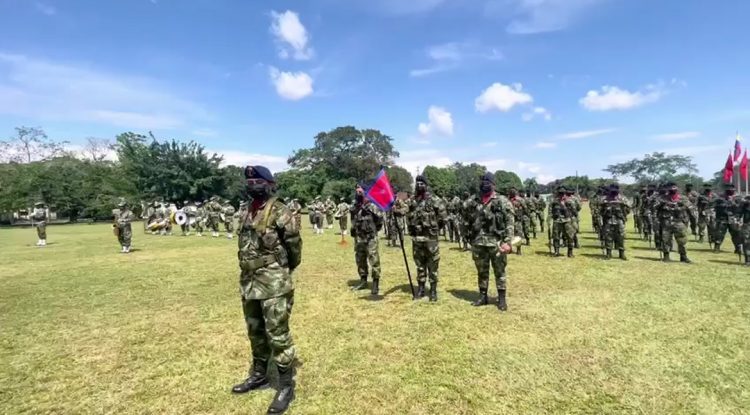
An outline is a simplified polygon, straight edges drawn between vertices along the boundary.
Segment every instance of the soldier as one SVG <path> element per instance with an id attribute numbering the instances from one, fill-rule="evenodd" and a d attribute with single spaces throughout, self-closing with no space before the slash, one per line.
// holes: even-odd
<path id="1" fill-rule="evenodd" d="M 720 252 L 720 248 L 728 230 L 735 248 L 734 253 L 739 255 L 742 241 L 741 226 L 737 212 L 737 204 L 735 196 L 735 187 L 730 183 L 725 185 L 725 194 L 721 197 L 715 198 L 713 206 L 716 217 L 714 240 L 714 252 Z"/>
<path id="2" fill-rule="evenodd" d="M 514 234 L 524 238 L 525 244 L 529 245 L 528 234 L 528 229 L 526 226 L 525 217 L 527 216 L 526 211 L 526 204 L 522 197 L 519 195 L 516 187 L 511 187 L 508 192 L 508 198 L 513 207 L 514 217 Z M 521 248 L 520 245 L 516 247 L 516 255 L 522 255 Z"/>
<path id="3" fill-rule="evenodd" d="M 219 202 L 219 196 L 215 195 L 210 198 L 208 205 L 206 206 L 206 210 L 208 217 L 208 227 L 212 232 L 212 237 L 217 238 L 219 235 L 219 225 L 221 221 L 221 214 L 223 210 L 222 206 Z"/>
<path id="4" fill-rule="evenodd" d="M 604 186 L 598 187 L 594 196 L 590 199 L 589 203 L 590 211 L 592 219 L 592 225 L 594 230 L 598 235 L 602 236 L 602 221 L 600 207 L 602 200 L 602 196 L 604 192 Z"/>
<path id="5" fill-rule="evenodd" d="M 715 201 L 716 197 L 713 193 L 711 184 L 704 184 L 703 193 L 699 195 L 697 203 L 698 217 L 697 227 L 698 231 L 699 243 L 703 243 L 707 233 L 709 244 L 713 244 L 713 236 L 715 232 L 715 219 L 716 217 L 714 209 Z"/>
<path id="6" fill-rule="evenodd" d="M 326 221 L 328 229 L 333 229 L 333 224 L 335 212 L 337 207 L 335 203 L 329 195 L 325 202 Z"/>
<path id="7" fill-rule="evenodd" d="M 380 267 L 380 261 L 378 249 L 378 233 L 382 228 L 383 224 L 383 220 L 376 206 L 367 200 L 364 195 L 364 191 L 361 186 L 357 186 L 356 191 L 355 204 L 350 208 L 351 226 L 350 234 L 355 241 L 355 259 L 357 266 L 360 279 L 360 283 L 352 289 L 357 290 L 362 290 L 367 288 L 368 271 L 368 262 L 371 269 L 372 281 L 371 295 L 378 295 L 379 291 Z"/>
<path id="8" fill-rule="evenodd" d="M 691 263 L 686 254 L 687 232 L 693 210 L 688 199 L 679 194 L 679 190 L 676 184 L 669 182 L 664 187 L 668 193 L 662 197 L 657 206 L 657 217 L 659 222 L 660 242 L 660 247 L 663 254 L 662 259 L 665 263 L 670 261 L 670 252 L 672 248 L 672 238 L 677 242 L 680 258 L 680 262 L 687 263 Z"/>
<path id="9" fill-rule="evenodd" d="M 403 240 L 403 235 L 405 231 L 406 227 L 406 216 L 409 210 L 409 205 L 407 200 L 397 197 L 391 210 L 393 221 L 392 225 L 393 225 L 395 231 L 394 234 L 396 238 L 397 246 L 401 246 L 399 240 Z"/>
<path id="10" fill-rule="evenodd" d="M 474 204 L 473 203 L 474 200 L 468 191 L 463 194 L 461 209 L 461 230 L 460 228 L 462 246 L 465 251 L 469 250 L 470 242 L 470 229 L 473 225 L 472 221 L 474 212 L 473 211 Z"/>
<path id="11" fill-rule="evenodd" d="M 687 198 L 691 205 L 692 212 L 690 216 L 690 228 L 692 236 L 697 236 L 698 204 L 698 199 L 699 195 L 697 191 L 693 190 L 693 184 L 688 182 L 685 186 L 685 197 Z"/>
<path id="12" fill-rule="evenodd" d="M 186 225 L 187 231 L 186 235 L 190 236 L 190 231 L 191 227 L 195 227 L 195 225 L 198 219 L 198 209 L 195 202 L 191 201 L 188 201 L 186 206 L 183 207 L 184 212 L 186 213 L 187 219 Z"/>
<path id="13" fill-rule="evenodd" d="M 627 260 L 625 253 L 624 241 L 626 232 L 625 227 L 627 217 L 630 212 L 630 203 L 626 198 L 620 195 L 619 185 L 612 184 L 607 195 L 601 202 L 601 214 L 603 229 L 604 240 L 606 249 L 606 259 L 611 259 L 613 246 L 619 251 L 619 258 L 622 260 Z"/>
<path id="14" fill-rule="evenodd" d="M 342 237 L 347 234 L 348 223 L 350 206 L 346 202 L 346 198 L 342 197 L 336 209 L 335 217 L 339 222 L 340 233 Z"/>
<path id="15" fill-rule="evenodd" d="M 659 208 L 662 202 L 667 196 L 667 191 L 664 184 L 660 182 L 656 187 L 654 192 L 649 200 L 649 205 L 650 215 L 652 219 L 652 223 L 654 239 L 654 245 L 657 250 L 661 251 L 662 234 L 661 221 L 658 214 Z"/>
<path id="16" fill-rule="evenodd" d="M 277 414 L 285 412 L 295 397 L 294 365 L 296 357 L 296 351 L 290 331 L 289 321 L 294 301 L 293 272 L 301 263 L 302 240 L 291 211 L 275 197 L 275 178 L 265 166 L 247 166 L 244 172 L 247 185 L 247 192 L 252 201 L 247 213 L 240 222 L 238 242 L 239 247 L 240 287 L 243 312 L 252 351 L 252 365 L 247 378 L 232 388 L 233 393 L 244 393 L 268 386 L 267 369 L 270 359 L 274 362 L 278 370 L 278 386 L 276 394 L 268 409 L 268 414 Z"/>
<path id="17" fill-rule="evenodd" d="M 538 238 L 536 230 L 537 225 L 536 222 L 537 214 L 536 210 L 537 210 L 538 203 L 531 191 L 527 191 L 525 200 L 527 205 L 526 207 L 527 209 L 528 215 L 529 231 L 534 239 Z"/>
<path id="18" fill-rule="evenodd" d="M 498 301 L 497 306 L 500 311 L 507 311 L 506 295 L 507 283 L 506 267 L 508 259 L 506 255 L 512 251 L 511 242 L 514 236 L 515 223 L 514 218 L 513 206 L 507 198 L 495 192 L 495 179 L 493 173 L 487 173 L 482 176 L 479 195 L 472 198 L 466 204 L 471 212 L 471 225 L 469 229 L 472 249 L 472 257 L 478 273 L 478 284 L 480 296 L 472 305 L 481 306 L 488 304 L 489 269 L 492 265 L 498 293 Z"/>
<path id="19" fill-rule="evenodd" d="M 460 198 L 455 195 L 452 199 L 448 200 L 446 205 L 447 217 L 446 222 L 447 224 L 450 242 L 461 243 L 461 234 L 460 230 L 461 226 L 461 208 L 462 204 Z"/>
<path id="20" fill-rule="evenodd" d="M 325 204 L 321 200 L 320 196 L 315 198 L 315 199 L 312 205 L 313 213 L 313 226 L 316 234 L 324 234 L 324 226 L 325 208 Z"/>
<path id="21" fill-rule="evenodd" d="M 573 203 L 574 209 L 571 223 L 573 224 L 575 232 L 574 237 L 574 247 L 578 250 L 580 247 L 578 236 L 580 232 L 580 212 L 582 208 L 581 199 L 577 192 L 573 191 L 572 189 L 568 189 L 566 193 L 569 200 Z"/>
<path id="22" fill-rule="evenodd" d="M 552 226 L 552 242 L 555 256 L 561 256 L 560 251 L 560 241 L 564 241 L 567 247 L 567 256 L 570 258 L 574 257 L 573 251 L 574 247 L 575 229 L 574 221 L 575 202 L 568 198 L 567 193 L 567 189 L 563 186 L 556 188 L 556 197 L 550 202 L 550 226 Z"/>
<path id="23" fill-rule="evenodd" d="M 643 230 L 642 219 L 639 213 L 640 211 L 640 206 L 642 202 L 643 185 L 639 185 L 636 190 L 632 200 L 632 207 L 634 222 L 635 229 L 638 234 L 641 235 L 643 234 Z"/>
<path id="24" fill-rule="evenodd" d="M 189 234 L 189 216 L 187 221 L 184 224 L 180 225 L 181 231 L 182 236 L 188 236 Z M 186 199 L 183 203 L 182 207 L 182 211 L 187 215 L 187 207 L 189 202 Z"/>
<path id="25" fill-rule="evenodd" d="M 294 198 L 289 202 L 288 207 L 292 213 L 295 219 L 296 223 L 298 229 L 301 229 L 301 215 L 302 207 L 297 198 Z"/>
<path id="26" fill-rule="evenodd" d="M 40 201 L 35 203 L 33 211 L 31 216 L 33 220 L 32 222 L 36 229 L 38 237 L 38 241 L 35 246 L 43 247 L 46 246 L 46 233 L 47 211 L 46 207 L 44 203 Z"/>
<path id="27" fill-rule="evenodd" d="M 145 211 L 143 216 L 145 217 L 144 222 L 144 231 L 149 232 L 153 235 L 157 233 L 156 229 L 150 228 L 153 223 L 158 221 L 158 206 L 155 200 L 153 202 L 149 203 Z"/>
<path id="28" fill-rule="evenodd" d="M 425 288 L 427 277 L 430 281 L 429 301 L 433 302 L 437 301 L 438 270 L 440 257 L 439 248 L 439 230 L 444 223 L 446 215 L 445 208 L 440 200 L 433 197 L 428 191 L 428 180 L 422 175 L 418 175 L 415 184 L 415 196 L 408 201 L 408 211 L 407 218 L 409 234 L 412 238 L 413 256 L 417 269 L 418 288 L 415 299 L 422 299 L 425 295 Z"/>
<path id="29" fill-rule="evenodd" d="M 742 243 L 744 250 L 744 265 L 750 268 L 750 195 L 746 195 L 745 198 L 738 202 L 738 216 L 743 225 L 741 229 Z"/>
<path id="30" fill-rule="evenodd" d="M 536 209 L 537 216 L 540 226 L 540 231 L 544 233 L 544 225 L 545 211 L 547 207 L 546 201 L 541 197 L 539 192 L 535 192 L 535 196 L 537 201 L 537 211 Z"/>
<path id="31" fill-rule="evenodd" d="M 132 238 L 132 232 L 131 223 L 135 218 L 127 203 L 124 199 L 120 199 L 118 206 L 119 210 L 116 210 L 115 222 L 115 226 L 117 229 L 117 233 L 118 241 L 121 246 L 121 253 L 130 253 L 130 250 Z"/>
<path id="32" fill-rule="evenodd" d="M 236 212 L 234 207 L 229 200 L 225 200 L 223 205 L 222 210 L 224 214 L 224 225 L 226 233 L 226 237 L 229 239 L 233 239 L 234 225 L 234 216 Z"/>
<path id="33" fill-rule="evenodd" d="M 206 219 L 206 212 L 204 206 L 206 202 L 196 201 L 195 204 L 195 221 L 193 225 L 196 231 L 196 235 L 201 238 L 203 233 Z"/>

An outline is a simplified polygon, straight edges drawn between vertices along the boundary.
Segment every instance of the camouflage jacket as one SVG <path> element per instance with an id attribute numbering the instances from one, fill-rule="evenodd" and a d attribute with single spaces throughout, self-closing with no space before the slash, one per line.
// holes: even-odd
<path id="1" fill-rule="evenodd" d="M 393 206 L 392 211 L 396 217 L 403 217 L 407 215 L 409 211 L 409 203 L 405 200 L 404 200 L 397 198 Z"/>
<path id="2" fill-rule="evenodd" d="M 558 198 L 553 199 L 550 204 L 550 216 L 554 221 L 559 223 L 570 222 L 571 219 L 575 217 L 576 207 L 575 203 L 572 198 L 564 197 L 562 199 Z"/>
<path id="3" fill-rule="evenodd" d="M 663 197 L 657 192 L 653 192 L 646 200 L 646 214 L 647 214 L 653 217 L 657 217 L 657 211 Z"/>
<path id="4" fill-rule="evenodd" d="M 46 209 L 40 208 L 34 208 L 32 215 L 33 220 L 34 220 L 37 225 L 43 224 L 47 219 Z"/>
<path id="5" fill-rule="evenodd" d="M 589 202 L 589 207 L 593 215 L 600 215 L 601 213 L 601 207 L 603 200 L 601 197 L 601 195 L 597 194 L 592 197 Z"/>
<path id="6" fill-rule="evenodd" d="M 327 200 L 324 204 L 325 209 L 326 213 L 331 214 L 333 214 L 336 210 L 336 203 L 331 200 Z"/>
<path id="7" fill-rule="evenodd" d="M 193 217 L 197 216 L 198 208 L 194 205 L 188 205 L 184 207 L 183 206 L 183 210 L 188 217 Z"/>
<path id="8" fill-rule="evenodd" d="M 350 205 L 344 202 L 342 202 L 337 206 L 336 217 L 340 218 L 342 217 L 346 217 L 350 209 Z"/>
<path id="9" fill-rule="evenodd" d="M 468 228 L 469 237 L 473 246 L 496 246 L 500 243 L 510 243 L 514 236 L 515 218 L 515 214 L 512 203 L 504 196 L 497 194 L 493 194 L 485 204 L 480 196 L 475 196 L 467 201 L 465 205 L 468 209 L 470 213 L 470 220 Z"/>
<path id="10" fill-rule="evenodd" d="M 525 203 L 525 211 L 528 217 L 529 216 L 534 216 L 536 215 L 537 207 L 537 203 L 534 197 L 532 196 L 533 197 L 528 197 L 524 199 Z"/>
<path id="11" fill-rule="evenodd" d="M 288 205 L 287 205 L 293 215 L 300 215 L 301 213 L 302 208 L 301 204 L 297 201 L 292 200 L 294 201 L 290 201 Z"/>
<path id="12" fill-rule="evenodd" d="M 135 216 L 130 209 L 122 209 L 117 213 L 116 217 L 116 221 L 119 228 L 124 228 L 129 227 L 131 222 L 135 219 Z"/>
<path id="13" fill-rule="evenodd" d="M 408 212 L 407 219 L 409 235 L 417 242 L 422 242 L 430 240 L 438 240 L 439 232 L 443 225 L 447 215 L 445 207 L 439 198 L 432 197 L 428 194 L 425 198 L 413 197 L 408 201 Z"/>
<path id="14" fill-rule="evenodd" d="M 630 212 L 631 208 L 630 202 L 624 196 L 618 195 L 615 197 L 607 197 L 602 199 L 600 206 L 603 223 L 613 225 L 624 224 Z"/>
<path id="15" fill-rule="evenodd" d="M 692 206 L 687 198 L 683 195 L 678 194 L 673 197 L 667 196 L 660 198 L 657 204 L 657 217 L 662 224 L 680 222 L 688 225 L 691 215 L 692 217 Z"/>
<path id="16" fill-rule="evenodd" d="M 241 218 L 238 242 L 238 258 L 241 271 L 240 280 L 241 295 L 246 299 L 255 300 L 279 297 L 292 291 L 294 287 L 291 272 L 298 267 L 301 261 L 302 242 L 298 228 L 290 210 L 276 198 L 271 198 L 262 206 L 249 208 L 245 216 Z"/>
<path id="17" fill-rule="evenodd" d="M 543 197 L 539 197 L 536 202 L 537 204 L 537 212 L 541 214 L 543 214 L 545 211 L 547 207 L 547 204 L 544 198 Z"/>
<path id="18" fill-rule="evenodd" d="M 225 220 L 227 220 L 227 221 L 232 219 L 236 211 L 234 207 L 230 204 L 226 205 L 222 207 L 223 212 L 225 215 Z"/>
<path id="19" fill-rule="evenodd" d="M 739 220 L 743 223 L 743 228 L 746 229 L 745 239 L 746 243 L 750 243 L 750 234 L 746 234 L 750 229 L 750 194 L 743 199 L 738 202 L 738 216 Z"/>
<path id="20" fill-rule="evenodd" d="M 210 201 L 206 206 L 206 213 L 207 211 L 209 217 L 216 219 L 219 218 L 220 214 L 223 210 L 222 205 L 215 201 Z"/>
<path id="21" fill-rule="evenodd" d="M 522 196 L 517 196 L 509 199 L 509 200 L 513 207 L 514 214 L 514 218 L 516 223 L 523 221 L 523 217 L 529 215 L 526 211 L 526 203 Z"/>
<path id="22" fill-rule="evenodd" d="M 697 209 L 697 204 L 699 196 L 700 196 L 698 192 L 694 190 L 691 191 L 686 193 L 685 197 L 686 196 L 691 205 L 691 208 L 696 209 Z"/>
<path id="23" fill-rule="evenodd" d="M 382 229 L 383 223 L 383 218 L 377 207 L 366 199 L 361 204 L 356 203 L 350 208 L 351 224 L 350 234 L 355 239 L 356 243 L 366 243 L 373 239 L 377 239 L 377 233 Z"/>
<path id="24" fill-rule="evenodd" d="M 715 213 L 717 221 L 734 221 L 737 212 L 737 198 L 733 196 L 734 197 L 716 197 L 713 201 L 713 209 Z"/>
<path id="25" fill-rule="evenodd" d="M 698 215 L 703 218 L 711 218 L 715 217 L 714 205 L 717 198 L 715 194 L 711 193 L 709 195 L 703 194 L 699 195 L 697 202 Z"/>

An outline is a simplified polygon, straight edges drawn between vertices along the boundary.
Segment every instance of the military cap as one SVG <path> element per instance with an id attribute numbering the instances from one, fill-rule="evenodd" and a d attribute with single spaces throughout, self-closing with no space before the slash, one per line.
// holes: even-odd
<path id="1" fill-rule="evenodd" d="M 195 205 L 198 207 L 202 206 L 203 203 L 201 201 L 197 201 L 196 200 Z"/>
<path id="2" fill-rule="evenodd" d="M 734 184 L 730 183 L 724 183 L 722 187 L 725 189 L 723 190 L 735 190 L 735 188 Z"/>
<path id="3" fill-rule="evenodd" d="M 619 185 L 615 183 L 614 183 L 610 185 L 609 188 L 610 191 L 619 191 L 620 189 Z"/>
<path id="4" fill-rule="evenodd" d="M 265 180 L 269 182 L 275 182 L 274 176 L 268 168 L 264 166 L 259 165 L 255 166 L 247 166 L 245 169 L 245 177 L 248 179 L 254 178 L 255 179 L 261 179 Z"/>
<path id="5" fill-rule="evenodd" d="M 36 206 L 44 206 L 44 202 L 38 201 L 40 202 L 37 202 L 33 205 Z"/>
<path id="6" fill-rule="evenodd" d="M 487 172 L 482 177 L 482 181 L 488 181 L 493 184 L 495 184 L 495 177 L 493 173 Z"/>
<path id="7" fill-rule="evenodd" d="M 567 190 L 565 186 L 561 185 L 557 187 L 556 190 L 558 193 L 563 192 L 567 192 Z"/>
<path id="8" fill-rule="evenodd" d="M 120 207 L 122 207 L 127 206 L 127 203 L 125 199 L 123 198 L 122 197 L 119 201 L 117 206 Z"/>
<path id="9" fill-rule="evenodd" d="M 709 189 L 713 187 L 712 184 L 708 183 L 704 183 L 703 186 L 705 189 Z"/>
<path id="10" fill-rule="evenodd" d="M 421 182 L 425 184 L 425 185 L 429 185 L 428 181 L 424 175 L 421 174 L 416 177 L 415 182 Z"/>

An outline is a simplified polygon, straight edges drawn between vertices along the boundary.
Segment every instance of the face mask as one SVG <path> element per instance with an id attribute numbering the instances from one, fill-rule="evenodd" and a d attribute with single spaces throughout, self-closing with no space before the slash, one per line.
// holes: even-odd
<path id="1" fill-rule="evenodd" d="M 517 192 L 515 191 L 510 191 L 510 197 L 512 197 L 512 198 L 517 196 Z"/>
<path id="2" fill-rule="evenodd" d="M 733 196 L 735 195 L 735 191 L 733 190 L 729 191 L 727 191 L 726 194 L 728 196 Z"/>
<path id="3" fill-rule="evenodd" d="M 668 194 L 673 196 L 677 194 L 677 190 L 675 189 L 670 189 Z"/>
<path id="4" fill-rule="evenodd" d="M 360 193 L 357 193 L 355 198 L 358 203 L 362 203 L 364 199 L 364 195 Z"/>
<path id="5" fill-rule="evenodd" d="M 423 183 L 421 182 L 417 182 L 415 188 L 416 192 L 422 194 L 426 191 L 426 185 Z"/>
<path id="6" fill-rule="evenodd" d="M 254 199 L 264 198 L 268 193 L 268 187 L 266 183 L 249 182 L 247 185 L 247 194 Z"/>
<path id="7" fill-rule="evenodd" d="M 487 182 L 482 182 L 480 186 L 480 190 L 483 194 L 487 194 L 491 192 L 492 191 L 492 187 L 491 183 Z"/>

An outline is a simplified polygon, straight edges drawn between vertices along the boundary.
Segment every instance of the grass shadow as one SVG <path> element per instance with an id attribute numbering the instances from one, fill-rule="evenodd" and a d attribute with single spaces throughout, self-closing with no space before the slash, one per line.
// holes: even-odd
<path id="1" fill-rule="evenodd" d="M 537 250 L 533 252 L 537 255 L 551 257 L 555 257 L 554 254 L 548 251 Z"/>
<path id="2" fill-rule="evenodd" d="M 409 284 L 403 284 L 392 287 L 381 295 L 386 296 L 387 296 L 396 292 L 407 293 L 411 294 L 412 292 Z"/>
<path id="3" fill-rule="evenodd" d="M 453 289 L 447 291 L 456 298 L 470 303 L 474 302 L 475 300 L 479 298 L 479 293 L 476 291 L 467 290 L 459 289 Z"/>
<path id="4" fill-rule="evenodd" d="M 138 252 L 142 251 L 142 249 L 136 248 L 131 248 L 130 251 L 130 253 Z"/>
<path id="5" fill-rule="evenodd" d="M 709 259 L 708 262 L 719 264 L 732 265 L 744 265 L 744 263 L 740 262 L 739 263 L 739 258 L 737 261 L 721 260 L 713 259 Z"/>
<path id="6" fill-rule="evenodd" d="M 600 253 L 596 254 L 588 253 L 579 253 L 578 255 L 583 257 L 590 258 L 594 259 L 605 260 L 605 256 L 604 255 Z"/>
<path id="7" fill-rule="evenodd" d="M 385 297 L 381 294 L 375 295 L 375 296 L 369 293 L 367 295 L 359 297 L 359 300 L 363 300 L 373 302 L 377 302 L 382 301 Z"/>
<path id="8" fill-rule="evenodd" d="M 598 236 L 579 236 L 579 239 L 588 240 L 599 240 Z"/>
<path id="9" fill-rule="evenodd" d="M 350 289 L 358 285 L 360 285 L 359 284 L 361 280 L 358 278 L 356 279 L 352 279 L 347 281 L 347 285 Z"/>
<path id="10" fill-rule="evenodd" d="M 636 259 L 648 261 L 657 262 L 662 262 L 661 258 L 657 257 L 651 257 L 639 256 L 635 256 L 632 258 Z"/>
<path id="11" fill-rule="evenodd" d="M 650 251 L 659 252 L 653 247 L 634 246 L 630 246 L 632 247 L 628 247 L 628 249 L 644 251 Z"/>

